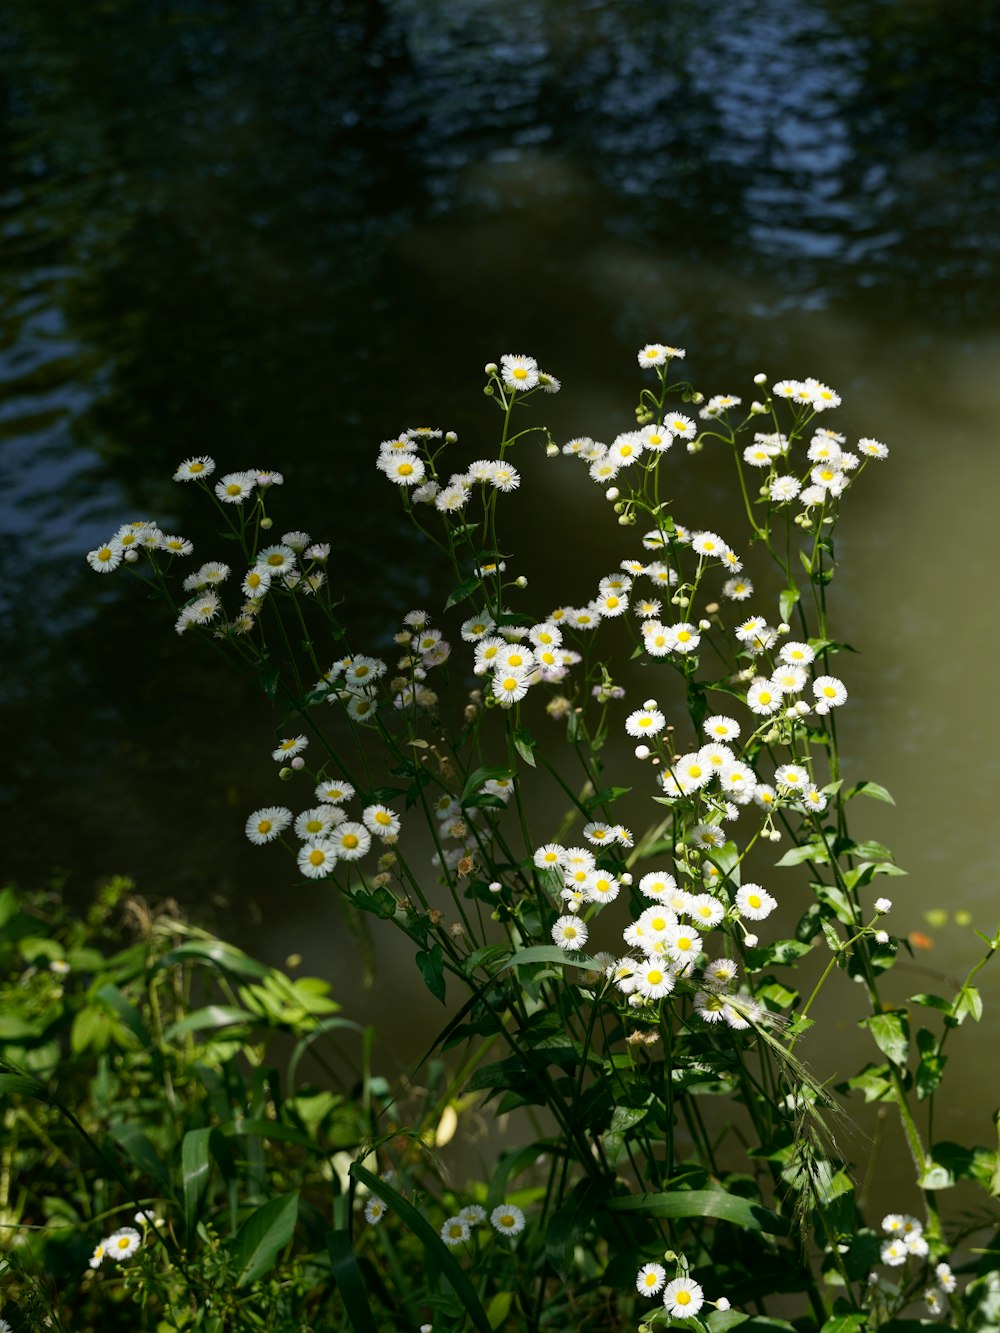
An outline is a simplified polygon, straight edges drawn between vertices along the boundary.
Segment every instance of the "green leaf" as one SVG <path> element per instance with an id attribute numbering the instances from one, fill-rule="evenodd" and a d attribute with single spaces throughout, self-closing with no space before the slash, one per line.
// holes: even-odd
<path id="1" fill-rule="evenodd" d="M 900 1010 L 888 1010 L 862 1019 L 859 1025 L 868 1028 L 877 1046 L 892 1063 L 905 1067 L 909 1052 L 909 1024 L 905 1013 Z"/>
<path id="2" fill-rule="evenodd" d="M 208 964 L 235 975 L 262 978 L 270 974 L 271 969 L 231 945 L 219 940 L 198 940 L 184 943 L 167 952 L 153 965 L 156 969 L 169 967 L 186 962 L 198 962 Z"/>
<path id="3" fill-rule="evenodd" d="M 844 800 L 848 800 L 857 795 L 863 795 L 894 805 L 895 801 L 887 789 L 880 784 L 866 780 L 857 783 L 846 792 Z"/>
<path id="4" fill-rule="evenodd" d="M 36 1080 L 25 1074 L 4 1073 L 0 1073 L 0 1095 L 20 1095 L 34 1097 L 42 1097 L 44 1093 L 43 1085 Z"/>
<path id="5" fill-rule="evenodd" d="M 298 1206 L 298 1191 L 269 1200 L 254 1211 L 242 1224 L 230 1247 L 233 1261 L 237 1271 L 236 1286 L 241 1287 L 258 1279 L 271 1269 L 279 1252 L 291 1239 L 296 1225 Z"/>
<path id="6" fill-rule="evenodd" d="M 774 864 L 778 867 L 791 867 L 810 861 L 819 864 L 829 864 L 830 856 L 825 845 L 821 842 L 814 842 L 804 845 L 791 848 Z"/>
<path id="7" fill-rule="evenodd" d="M 169 1026 L 164 1032 L 164 1039 L 170 1041 L 191 1032 L 228 1027 L 237 1024 L 253 1023 L 256 1019 L 249 1012 L 240 1008 L 225 1006 L 211 1005 L 188 1014 L 185 1018 Z"/>
<path id="8" fill-rule="evenodd" d="M 852 1313 L 848 1314 L 835 1315 L 825 1321 L 821 1328 L 820 1333 L 857 1333 L 866 1328 L 868 1316 L 863 1313 Z"/>
<path id="9" fill-rule="evenodd" d="M 781 591 L 779 598 L 779 610 L 781 622 L 789 622 L 792 610 L 799 600 L 800 596 L 798 588 L 793 585 Z"/>
<path id="10" fill-rule="evenodd" d="M 611 1199 L 604 1204 L 606 1211 L 636 1213 L 642 1216 L 676 1219 L 694 1217 L 713 1217 L 748 1230 L 786 1236 L 791 1231 L 788 1221 L 759 1204 L 745 1198 L 719 1190 L 708 1190 L 650 1194 Z"/>
<path id="11" fill-rule="evenodd" d="M 446 992 L 442 950 L 439 943 L 435 943 L 429 951 L 421 951 L 416 954 L 416 963 L 431 994 L 444 1004 Z"/>
<path id="12" fill-rule="evenodd" d="M 922 1189 L 937 1190 L 952 1187 L 960 1179 L 974 1180 L 985 1189 L 991 1190 L 998 1164 L 998 1153 L 979 1146 L 970 1148 L 950 1141 L 943 1141 L 933 1145 L 929 1151 L 927 1168 L 916 1184 Z"/>
<path id="13" fill-rule="evenodd" d="M 387 1183 L 355 1162 L 350 1167 L 350 1175 L 360 1181 L 387 1203 L 414 1234 L 441 1270 L 462 1303 L 466 1315 L 480 1333 L 493 1333 L 492 1326 L 466 1273 L 442 1241 L 438 1233 L 427 1221 L 423 1214 Z"/>
<path id="14" fill-rule="evenodd" d="M 599 961 L 585 955 L 562 949 L 555 945 L 538 945 L 517 951 L 498 971 L 498 975 L 506 970 L 530 964 L 545 963 L 561 966 L 571 966 L 591 970 L 603 971 L 603 966 Z"/>
<path id="15" fill-rule="evenodd" d="M 193 1239 L 202 1201 L 208 1184 L 210 1169 L 210 1157 L 209 1144 L 211 1135 L 218 1132 L 211 1128 L 199 1128 L 188 1131 L 184 1136 L 181 1146 L 181 1178 L 184 1209 L 185 1233 L 189 1243 Z"/>
<path id="16" fill-rule="evenodd" d="M 169 1183 L 167 1170 L 162 1155 L 147 1136 L 133 1123 L 119 1123 L 110 1125 L 110 1135 L 117 1142 L 131 1162 L 160 1185 L 164 1193 L 169 1193 Z"/>
<path id="17" fill-rule="evenodd" d="M 523 728 L 514 730 L 513 742 L 517 752 L 525 763 L 532 767 L 536 766 L 533 752 L 537 744 L 530 732 Z"/>
<path id="18" fill-rule="evenodd" d="M 959 1025 L 964 1021 L 965 1017 L 970 1016 L 977 1022 L 981 1020 L 983 1012 L 983 1003 L 978 989 L 972 986 L 966 985 L 959 990 L 952 1009 L 953 1016 Z"/>
<path id="19" fill-rule="evenodd" d="M 906 1002 L 928 1007 L 950 1014 L 952 1010 L 952 1004 L 944 998 L 934 994 L 920 993 L 909 997 Z"/>
<path id="20" fill-rule="evenodd" d="M 513 1301 L 513 1294 L 509 1291 L 499 1291 L 492 1297 L 487 1308 L 487 1316 L 493 1329 L 500 1329 L 508 1317 Z"/>
<path id="21" fill-rule="evenodd" d="M 638 1108 L 619 1105 L 615 1107 L 610 1127 L 603 1135 L 603 1145 L 609 1165 L 615 1166 L 623 1152 L 624 1142 L 629 1130 L 642 1122 L 650 1112 L 650 1105 L 648 1104 Z"/>
<path id="22" fill-rule="evenodd" d="M 455 605 L 459 604 L 477 592 L 480 587 L 481 580 L 476 577 L 470 577 L 457 585 L 450 594 L 445 604 L 446 610 Z"/>
<path id="23" fill-rule="evenodd" d="M 729 1309 L 724 1311 L 718 1310 L 710 1312 L 704 1320 L 711 1333 L 723 1333 L 744 1323 L 748 1320 L 749 1316 L 741 1312 Z"/>
<path id="24" fill-rule="evenodd" d="M 342 1299 L 354 1333 L 378 1333 L 378 1328 L 371 1310 L 363 1278 L 353 1251 L 350 1232 L 350 1195 L 338 1195 L 334 1200 L 334 1217 L 335 1229 L 327 1233 L 327 1246 L 331 1262 L 331 1274 Z"/>
<path id="25" fill-rule="evenodd" d="M 309 1136 L 301 1131 L 285 1124 L 267 1119 L 248 1118 L 230 1121 L 219 1127 L 218 1132 L 227 1138 L 240 1137 L 258 1137 L 271 1139 L 276 1141 L 289 1142 L 315 1151 L 316 1146 Z"/>

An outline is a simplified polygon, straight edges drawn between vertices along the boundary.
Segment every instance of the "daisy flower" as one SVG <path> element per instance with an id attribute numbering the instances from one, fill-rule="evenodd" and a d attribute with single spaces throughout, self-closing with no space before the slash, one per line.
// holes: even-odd
<path id="1" fill-rule="evenodd" d="M 872 438 L 860 438 L 857 445 L 858 452 L 881 461 L 888 456 L 889 449 L 884 444 Z"/>
<path id="2" fill-rule="evenodd" d="M 480 641 L 495 628 L 495 621 L 487 615 L 473 616 L 464 622 L 460 631 L 463 641 L 472 643 Z"/>
<path id="3" fill-rule="evenodd" d="M 774 909 L 777 905 L 776 900 L 765 890 L 759 885 L 748 883 L 740 887 L 736 894 L 735 900 L 737 909 L 741 916 L 754 921 L 765 919 Z"/>
<path id="4" fill-rule="evenodd" d="M 446 1219 L 441 1228 L 440 1235 L 445 1244 L 452 1248 L 469 1240 L 471 1235 L 470 1223 L 460 1215 Z"/>
<path id="5" fill-rule="evenodd" d="M 710 928 L 718 924 L 724 916 L 724 906 L 717 898 L 709 894 L 692 894 L 684 910 L 686 915 L 703 928 Z"/>
<path id="6" fill-rule="evenodd" d="M 673 650 L 680 653 L 692 652 L 697 648 L 700 642 L 700 635 L 695 625 L 687 622 L 679 622 L 667 628 L 667 634 L 671 638 Z"/>
<path id="7" fill-rule="evenodd" d="M 239 504 L 251 494 L 257 483 L 255 473 L 246 471 L 225 474 L 215 486 L 215 494 L 223 503 L 232 504 Z"/>
<path id="8" fill-rule="evenodd" d="M 715 990 L 706 990 L 697 992 L 694 1002 L 694 1008 L 697 1015 L 704 1021 L 713 1024 L 723 1021 L 728 1003 L 726 996 Z"/>
<path id="9" fill-rule="evenodd" d="M 334 842 L 325 838 L 314 838 L 305 842 L 299 851 L 297 858 L 297 865 L 302 874 L 310 878 L 323 878 L 334 868 L 337 858 L 338 848 Z"/>
<path id="10" fill-rule="evenodd" d="M 388 1210 L 387 1206 L 381 1199 L 373 1195 L 367 1201 L 364 1211 L 364 1215 L 367 1222 L 375 1227 L 383 1221 Z"/>
<path id="11" fill-rule="evenodd" d="M 663 1303 L 668 1313 L 674 1318 L 688 1318 L 698 1314 L 704 1302 L 703 1288 L 691 1278 L 680 1277 L 667 1284 L 663 1294 Z"/>
<path id="12" fill-rule="evenodd" d="M 702 556 L 716 559 L 721 558 L 722 554 L 729 549 L 726 543 L 717 534 L 707 531 L 694 533 L 691 542 L 692 550 Z"/>
<path id="13" fill-rule="evenodd" d="M 636 1280 L 636 1288 L 641 1295 L 649 1297 L 657 1295 L 664 1287 L 666 1280 L 666 1271 L 663 1266 L 657 1263 L 648 1263 L 639 1269 Z"/>
<path id="14" fill-rule="evenodd" d="M 740 724 L 728 716 L 720 715 L 714 715 L 705 719 L 702 725 L 705 732 L 711 740 L 721 742 L 738 739 L 741 732 Z"/>
<path id="15" fill-rule="evenodd" d="M 491 1225 L 502 1235 L 513 1236 L 519 1234 L 525 1227 L 525 1217 L 522 1211 L 514 1205 L 505 1203 L 495 1208 L 490 1215 Z"/>
<path id="16" fill-rule="evenodd" d="M 641 738 L 658 734 L 666 724 L 665 715 L 659 710 L 655 708 L 636 710 L 625 719 L 625 730 L 629 736 Z"/>
<path id="17" fill-rule="evenodd" d="M 122 1261 L 132 1256 L 139 1247 L 141 1239 L 140 1232 L 133 1227 L 122 1227 L 110 1235 L 103 1243 L 108 1257 L 116 1261 Z"/>
<path id="18" fill-rule="evenodd" d="M 380 804 L 374 804 L 365 808 L 362 814 L 362 821 L 368 830 L 381 839 L 398 836 L 401 826 L 401 822 L 399 816 L 389 808 Z"/>
<path id="19" fill-rule="evenodd" d="M 768 716 L 773 714 L 782 706 L 782 695 L 772 683 L 767 678 L 758 677 L 751 684 L 747 693 L 747 705 L 754 714 L 761 716 Z"/>
<path id="20" fill-rule="evenodd" d="M 727 600 L 740 601 L 746 600 L 753 594 L 753 585 L 748 579 L 738 578 L 733 578 L 726 581 L 722 590 L 723 595 Z"/>
<path id="21" fill-rule="evenodd" d="M 327 831 L 335 822 L 335 813 L 337 807 L 328 804 L 303 811 L 295 820 L 294 829 L 297 836 L 304 840 L 324 836 Z"/>
<path id="22" fill-rule="evenodd" d="M 575 951 L 581 949 L 586 942 L 589 933 L 586 924 L 573 915 L 568 915 L 559 918 L 552 927 L 551 933 L 553 941 L 562 949 L 568 951 Z"/>
<path id="23" fill-rule="evenodd" d="M 539 374 L 537 361 L 532 357 L 510 354 L 501 356 L 500 372 L 503 383 L 510 389 L 524 392 L 533 388 L 539 383 Z"/>
<path id="24" fill-rule="evenodd" d="M 665 951 L 668 957 L 680 964 L 695 962 L 701 951 L 701 937 L 697 932 L 681 924 L 669 928 L 664 938 Z"/>
<path id="25" fill-rule="evenodd" d="M 185 482 L 210 476 L 215 471 L 215 462 L 210 456 L 196 456 L 180 464 L 173 475 L 173 481 Z"/>
<path id="26" fill-rule="evenodd" d="M 610 903 L 618 897 L 620 889 L 619 884 L 615 877 L 603 871 L 592 871 L 585 884 L 585 894 L 588 900 L 601 904 Z"/>
<path id="27" fill-rule="evenodd" d="M 248 817 L 245 827 L 246 836 L 254 845 L 262 845 L 276 839 L 284 829 L 288 827 L 292 819 L 291 811 L 283 807 L 267 807 L 256 810 Z"/>
<path id="28" fill-rule="evenodd" d="M 172 554 L 179 555 L 190 555 L 193 551 L 193 544 L 187 539 L 179 536 L 165 535 L 162 540 L 161 548 Z"/>
<path id="29" fill-rule="evenodd" d="M 638 887 L 641 894 L 656 901 L 663 901 L 676 890 L 676 880 L 671 874 L 663 872 L 649 872 L 640 879 Z"/>
<path id="30" fill-rule="evenodd" d="M 424 481 L 426 474 L 426 467 L 423 460 L 413 454 L 393 454 L 379 457 L 377 466 L 390 480 L 398 485 L 406 487 L 419 485 Z"/>
<path id="31" fill-rule="evenodd" d="M 528 671 L 523 668 L 506 668 L 497 671 L 492 681 L 492 693 L 502 704 L 508 706 L 522 699 L 528 693 Z"/>
<path id="32" fill-rule="evenodd" d="M 269 570 L 272 575 L 285 575 L 295 568 L 297 559 L 296 554 L 291 547 L 283 543 L 279 543 L 265 548 L 258 553 L 255 563 Z"/>
<path id="33" fill-rule="evenodd" d="M 908 1252 L 905 1241 L 901 1239 L 890 1239 L 882 1244 L 880 1252 L 881 1262 L 889 1266 L 894 1267 L 904 1265 L 908 1257 Z"/>
<path id="34" fill-rule="evenodd" d="M 674 436 L 690 440 L 695 438 L 697 431 L 696 423 L 691 418 L 679 413 L 673 413 L 666 417 L 663 424 Z"/>
<path id="35" fill-rule="evenodd" d="M 103 1241 L 94 1248 L 89 1261 L 89 1266 L 93 1269 L 99 1268 L 106 1254 L 106 1243 Z M 0 1320 L 0 1333 L 11 1333 L 11 1327 L 6 1321 Z"/>
<path id="36" fill-rule="evenodd" d="M 293 758 L 303 752 L 308 747 L 308 739 L 304 734 L 296 737 L 283 738 L 272 752 L 272 758 L 277 761 Z"/>
<path id="37" fill-rule="evenodd" d="M 842 681 L 835 677 L 827 675 L 820 675 L 813 681 L 813 691 L 817 701 L 816 712 L 825 712 L 834 707 L 842 705 L 847 700 L 847 690 Z"/>
<path id="38" fill-rule="evenodd" d="M 533 862 L 536 867 L 544 869 L 558 869 L 563 863 L 565 855 L 565 849 L 559 844 L 546 844 L 536 850 L 533 856 Z"/>
<path id="39" fill-rule="evenodd" d="M 675 975 L 661 960 L 647 958 L 644 963 L 637 965 L 633 978 L 635 991 L 645 998 L 654 1000 L 664 998 L 673 990 L 675 983 Z"/>
<path id="40" fill-rule="evenodd" d="M 521 478 L 517 470 L 508 464 L 497 461 L 493 466 L 490 481 L 496 490 L 506 493 L 516 490 L 520 485 Z"/>
<path id="41" fill-rule="evenodd" d="M 337 858 L 344 861 L 351 861 L 359 859 L 368 852 L 371 846 L 371 834 L 363 824 L 346 820 L 330 832 L 330 840 L 335 847 Z"/>
<path id="42" fill-rule="evenodd" d="M 637 355 L 638 364 L 642 367 L 665 365 L 669 361 L 666 346 L 656 343 L 644 345 Z"/>
<path id="43" fill-rule="evenodd" d="M 118 540 L 112 538 L 112 541 L 100 546 L 87 554 L 86 559 L 91 568 L 99 573 L 105 573 L 112 572 L 119 567 L 124 556 L 124 549 Z"/>
<path id="44" fill-rule="evenodd" d="M 704 968 L 704 979 L 705 985 L 712 989 L 719 989 L 730 985 L 735 979 L 738 969 L 736 962 L 729 958 L 721 958 L 710 961 Z"/>
<path id="45" fill-rule="evenodd" d="M 315 793 L 317 799 L 337 805 L 351 798 L 355 793 L 355 789 L 351 783 L 338 779 L 325 779 L 316 786 Z"/>

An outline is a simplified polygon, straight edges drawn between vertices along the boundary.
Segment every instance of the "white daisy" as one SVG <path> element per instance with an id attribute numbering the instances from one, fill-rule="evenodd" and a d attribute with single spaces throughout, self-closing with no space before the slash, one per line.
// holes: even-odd
<path id="1" fill-rule="evenodd" d="M 777 905 L 776 900 L 765 890 L 757 884 L 748 883 L 741 886 L 737 891 L 735 900 L 737 909 L 741 916 L 753 921 L 765 919 L 774 909 Z"/>
<path id="2" fill-rule="evenodd" d="M 675 1279 L 666 1285 L 663 1295 L 663 1302 L 668 1314 L 675 1318 L 690 1318 L 699 1312 L 704 1302 L 703 1288 L 691 1278 L 681 1277 Z"/>
<path id="3" fill-rule="evenodd" d="M 368 852 L 371 846 L 371 834 L 363 824 L 346 820 L 330 832 L 330 840 L 335 847 L 338 860 L 351 861 L 359 859 Z"/>
<path id="4" fill-rule="evenodd" d="M 469 1222 L 461 1216 L 455 1216 L 447 1219 L 442 1225 L 440 1232 L 441 1239 L 450 1247 L 455 1247 L 469 1240 L 471 1235 L 471 1230 Z"/>
<path id="5" fill-rule="evenodd" d="M 308 739 L 304 734 L 294 737 L 283 738 L 272 752 L 272 758 L 277 761 L 284 761 L 302 753 L 308 747 Z"/>
<path id="6" fill-rule="evenodd" d="M 325 838 L 313 838 L 304 843 L 297 856 L 297 865 L 302 874 L 310 878 L 322 878 L 332 871 L 336 863 L 338 848 L 334 842 Z"/>
<path id="7" fill-rule="evenodd" d="M 647 1263 L 637 1272 L 636 1285 L 638 1291 L 641 1295 L 649 1297 L 657 1295 L 664 1287 L 666 1279 L 666 1271 L 663 1266 L 657 1263 Z"/>
<path id="8" fill-rule="evenodd" d="M 256 486 L 256 473 L 243 471 L 225 474 L 215 486 L 215 494 L 223 503 L 232 504 L 240 504 L 250 495 Z"/>
<path id="9" fill-rule="evenodd" d="M 398 836 L 401 826 L 400 817 L 388 807 L 381 804 L 374 804 L 365 808 L 362 814 L 362 820 L 367 829 L 373 834 L 381 839 Z"/>
<path id="10" fill-rule="evenodd" d="M 140 1232 L 133 1227 L 122 1227 L 110 1235 L 103 1243 L 108 1258 L 118 1261 L 122 1261 L 132 1256 L 138 1250 L 141 1240 Z"/>
<path id="11" fill-rule="evenodd" d="M 673 990 L 676 980 L 675 974 L 668 968 L 662 960 L 649 958 L 637 966 L 634 975 L 634 990 L 645 998 L 654 1000 L 663 998 Z"/>
<path id="12" fill-rule="evenodd" d="M 379 457 L 377 466 L 390 480 L 398 485 L 407 487 L 420 485 L 424 481 L 426 474 L 425 462 L 413 454 L 394 454 Z"/>
<path id="13" fill-rule="evenodd" d="M 737 739 L 741 732 L 740 724 L 728 716 L 720 715 L 714 715 L 705 719 L 702 725 L 703 729 L 712 741 L 722 742 Z"/>
<path id="14" fill-rule="evenodd" d="M 501 1234 L 511 1236 L 518 1235 L 525 1227 L 525 1216 L 519 1208 L 512 1204 L 504 1203 L 495 1208 L 490 1215 L 491 1225 Z"/>
<path id="15" fill-rule="evenodd" d="M 575 951 L 581 949 L 588 939 L 588 929 L 585 923 L 572 915 L 567 915 L 559 918 L 552 927 L 551 933 L 553 941 L 562 949 L 568 951 Z"/>
<path id="16" fill-rule="evenodd" d="M 214 472 L 215 466 L 214 460 L 208 456 L 197 456 L 180 464 L 173 475 L 173 480 L 182 482 L 206 478 Z"/>
<path id="17" fill-rule="evenodd" d="M 507 354 L 500 357 L 501 377 L 505 385 L 512 390 L 523 392 L 535 387 L 539 382 L 539 374 L 537 362 L 534 358 L 520 355 Z"/>
<path id="18" fill-rule="evenodd" d="M 119 567 L 124 557 L 124 549 L 119 540 L 114 539 L 100 546 L 87 554 L 86 559 L 91 568 L 99 573 L 105 573 L 112 572 Z"/>
<path id="19" fill-rule="evenodd" d="M 292 821 L 291 811 L 283 807 L 265 807 L 255 811 L 246 819 L 245 830 L 247 838 L 255 845 L 262 845 L 275 840 Z"/>
<path id="20" fill-rule="evenodd" d="M 659 710 L 655 708 L 636 710 L 625 719 L 625 729 L 627 734 L 633 737 L 640 738 L 657 735 L 665 726 L 666 722 L 665 715 Z"/>

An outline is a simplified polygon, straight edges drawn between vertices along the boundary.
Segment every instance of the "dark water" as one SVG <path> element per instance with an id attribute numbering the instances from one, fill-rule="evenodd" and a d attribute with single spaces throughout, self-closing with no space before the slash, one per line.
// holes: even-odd
<path id="1" fill-rule="evenodd" d="M 842 595 L 869 654 L 858 663 L 855 693 L 866 712 L 846 740 L 901 802 L 877 829 L 915 872 L 907 926 L 940 904 L 965 907 L 990 931 L 993 803 L 998 764 L 970 683 L 990 679 L 997 638 L 985 572 L 992 569 L 1000 173 L 1000 11 L 992 4 L 865 0 L 507 1 L 342 0 L 107 0 L 96 6 L 9 0 L 0 49 L 0 467 L 0 598 L 6 659 L 0 689 L 4 731 L 5 870 L 28 884 L 59 870 L 80 899 L 107 872 L 133 873 L 146 895 L 214 907 L 218 926 L 273 952 L 302 950 L 315 971 L 341 962 L 336 909 L 242 839 L 245 812 L 274 798 L 269 719 L 263 704 L 172 632 L 160 609 L 120 581 L 92 576 L 81 556 L 128 517 L 149 515 L 198 539 L 205 527 L 194 500 L 168 480 L 182 457 L 210 451 L 225 470 L 251 465 L 281 468 L 288 478 L 282 522 L 331 541 L 353 621 L 375 644 L 405 609 L 433 597 L 440 571 L 396 514 L 371 461 L 379 440 L 428 419 L 473 441 L 490 426 L 479 390 L 482 363 L 507 351 L 532 352 L 565 383 L 547 416 L 556 433 L 606 437 L 627 425 L 636 391 L 635 348 L 651 338 L 687 346 L 692 377 L 710 391 L 741 387 L 755 370 L 828 378 L 846 395 L 845 428 L 891 441 L 896 469 L 857 499 Z M 947 927 L 932 962 L 960 969 L 970 945 Z M 552 493 L 524 512 L 539 522 Z"/>

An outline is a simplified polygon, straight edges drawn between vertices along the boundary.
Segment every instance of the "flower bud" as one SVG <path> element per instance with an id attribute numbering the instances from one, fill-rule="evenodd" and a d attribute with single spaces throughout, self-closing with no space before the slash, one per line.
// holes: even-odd
<path id="1" fill-rule="evenodd" d="M 620 492 L 618 488 L 613 486 L 608 488 L 605 493 L 606 497 L 609 501 L 615 501 L 619 498 Z"/>
<path id="2" fill-rule="evenodd" d="M 259 525 L 262 530 L 269 530 L 273 525 L 273 519 L 265 515 L 260 520 Z"/>
<path id="3" fill-rule="evenodd" d="M 527 588 L 528 582 L 526 576 L 521 575 L 516 578 L 515 582 L 515 586 L 521 589 Z"/>
<path id="4" fill-rule="evenodd" d="M 634 752 L 636 758 L 643 760 L 649 758 L 651 752 L 648 746 L 641 744 L 635 747 Z"/>
<path id="5" fill-rule="evenodd" d="M 294 770 L 299 771 L 305 767 L 305 759 L 301 756 L 295 756 L 291 761 L 291 768 Z"/>
<path id="6" fill-rule="evenodd" d="M 760 372 L 754 375 L 753 380 L 754 383 L 759 385 L 767 382 L 767 376 L 764 372 Z"/>
<path id="7" fill-rule="evenodd" d="M 291 779 L 294 775 L 293 770 L 287 766 L 280 769 L 278 775 L 280 780 L 286 781 Z"/>

